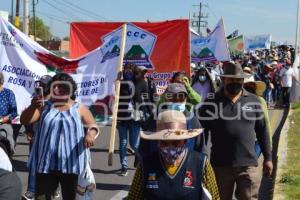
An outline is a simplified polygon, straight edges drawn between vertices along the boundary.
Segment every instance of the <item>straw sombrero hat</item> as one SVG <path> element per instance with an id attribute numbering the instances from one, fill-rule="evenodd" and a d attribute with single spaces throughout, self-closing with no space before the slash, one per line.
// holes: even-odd
<path id="1" fill-rule="evenodd" d="M 244 80 L 244 84 L 251 83 L 255 83 L 256 87 L 256 91 L 255 92 L 257 96 L 263 96 L 263 94 L 266 88 L 266 84 L 262 81 L 255 81 L 253 74 L 252 76 L 248 77 L 250 78 L 245 78 Z"/>
<path id="2" fill-rule="evenodd" d="M 157 130 L 156 132 L 145 131 L 141 131 L 140 135 L 142 139 L 149 140 L 183 140 L 193 138 L 197 136 L 201 133 L 202 133 L 203 129 L 191 129 L 187 130 L 186 118 L 184 114 L 182 112 L 174 110 L 169 110 L 160 113 L 156 122 Z"/>

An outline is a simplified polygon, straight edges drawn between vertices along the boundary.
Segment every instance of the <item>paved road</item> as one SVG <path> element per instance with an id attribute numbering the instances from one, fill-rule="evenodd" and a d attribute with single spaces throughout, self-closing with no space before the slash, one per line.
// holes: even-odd
<path id="1" fill-rule="evenodd" d="M 134 169 L 133 167 L 129 169 L 129 173 L 127 177 L 122 177 L 118 175 L 119 169 L 120 169 L 119 158 L 117 152 L 114 156 L 113 166 L 108 166 L 107 161 L 107 154 L 108 144 L 110 132 L 110 127 L 103 127 L 101 136 L 97 140 L 95 147 L 91 149 L 93 162 L 92 163 L 92 167 L 96 180 L 96 185 L 97 189 L 95 195 L 95 200 L 99 200 L 122 199 L 126 194 L 131 183 L 134 173 Z M 25 136 L 19 136 L 17 142 L 17 146 L 16 153 L 14 156 L 14 164 L 17 171 L 22 180 L 23 187 L 23 191 L 26 191 L 27 183 L 27 172 L 26 163 L 28 156 L 29 144 Z M 280 124 L 280 119 L 282 118 L 283 112 L 282 110 L 271 110 L 269 113 L 273 131 L 275 131 Z M 263 179 L 262 183 L 261 194 L 264 200 L 269 199 L 270 193 L 272 186 L 272 179 L 267 180 Z M 133 166 L 133 156 L 129 156 L 129 166 Z M 116 140 L 116 147 L 118 147 L 118 137 Z"/>
<path id="2" fill-rule="evenodd" d="M 113 162 L 113 166 L 108 166 L 107 161 L 108 156 L 107 151 L 110 132 L 110 127 L 106 127 L 102 129 L 102 134 L 97 140 L 95 147 L 91 149 L 92 153 L 92 167 L 96 180 L 96 187 L 95 200 L 123 199 L 121 198 L 127 194 L 121 191 L 127 191 L 128 189 L 134 174 L 134 168 L 129 168 L 129 172 L 127 177 L 122 177 L 118 175 L 120 167 L 119 161 L 119 157 L 117 153 L 114 156 Z M 27 183 L 27 178 L 28 174 L 27 171 L 26 164 L 28 157 L 29 144 L 26 139 L 26 136 L 19 136 L 17 140 L 17 144 L 16 153 L 13 158 L 15 167 L 18 173 L 21 178 L 23 186 L 23 191 L 26 191 Z M 129 156 L 129 166 L 133 166 L 134 156 Z M 118 138 L 115 146 L 118 147 Z"/>

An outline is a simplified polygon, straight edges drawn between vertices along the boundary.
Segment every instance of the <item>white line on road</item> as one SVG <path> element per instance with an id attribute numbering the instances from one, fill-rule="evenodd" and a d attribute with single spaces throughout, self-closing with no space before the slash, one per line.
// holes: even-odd
<path id="1" fill-rule="evenodd" d="M 128 194 L 128 190 L 122 190 L 119 192 L 114 196 L 109 200 L 123 200 L 123 198 L 125 198 Z"/>

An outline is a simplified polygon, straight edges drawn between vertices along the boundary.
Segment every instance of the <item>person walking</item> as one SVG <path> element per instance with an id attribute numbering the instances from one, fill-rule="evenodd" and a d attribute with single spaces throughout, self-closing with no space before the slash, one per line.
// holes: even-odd
<path id="1" fill-rule="evenodd" d="M 0 199 L 3 200 L 19 200 L 21 199 L 22 189 L 22 185 L 21 180 L 17 174 L 13 169 L 13 167 L 11 161 L 11 151 L 13 151 L 11 148 L 10 143 L 7 139 L 6 137 L 0 135 Z"/>
<path id="2" fill-rule="evenodd" d="M 10 149 L 12 149 L 12 154 L 14 154 L 15 150 L 15 143 L 14 132 L 13 127 L 11 123 L 14 118 L 17 117 L 17 106 L 14 92 L 13 91 L 9 89 L 4 87 L 4 83 L 5 79 L 4 75 L 1 71 L 0 74 L 0 105 L 1 103 L 0 110 L 0 135 L 5 136 L 8 140 L 10 144 Z"/>
<path id="3" fill-rule="evenodd" d="M 258 198 L 258 191 L 259 185 L 257 156 L 254 148 L 256 139 L 257 138 L 264 157 L 263 166 L 263 174 L 268 177 L 271 176 L 273 168 L 269 130 L 265 119 L 265 115 L 260 102 L 257 96 L 248 92 L 243 89 L 244 78 L 251 76 L 244 73 L 240 65 L 232 63 L 226 63 L 224 67 L 224 73 L 221 77 L 224 86 L 216 94 L 214 98 L 206 100 L 199 110 L 199 119 L 206 132 L 210 132 L 212 145 L 211 154 L 211 163 L 214 169 L 220 194 L 221 200 L 232 200 L 234 187 L 235 183 L 239 200 L 252 200 Z"/>
<path id="4" fill-rule="evenodd" d="M 201 97 L 201 102 L 202 102 L 207 98 L 208 98 L 213 95 L 214 95 L 216 86 L 215 81 L 214 82 L 209 72 L 205 67 L 201 67 L 196 73 L 191 85 L 195 92 L 196 91 Z"/>
<path id="5" fill-rule="evenodd" d="M 207 159 L 206 155 L 190 149 L 186 146 L 187 140 L 198 136 L 203 131 L 200 129 L 187 129 L 186 118 L 182 112 L 175 110 L 169 110 L 160 113 L 158 116 L 157 125 L 157 130 L 153 132 L 141 132 L 141 137 L 146 140 L 158 142 L 158 147 L 156 151 L 142 158 L 141 164 L 138 167 L 133 180 L 128 196 L 127 200 L 141 200 L 145 199 L 150 200 L 192 200 L 207 199 L 220 200 L 219 195 L 213 170 Z"/>
<path id="6" fill-rule="evenodd" d="M 52 76 L 48 75 L 44 75 L 39 80 L 35 82 L 36 87 L 41 87 L 43 92 L 42 94 L 38 94 L 34 93 L 33 96 L 37 97 L 38 95 L 42 95 L 44 100 L 44 101 L 48 101 L 50 97 L 50 88 L 49 83 L 51 82 L 52 78 Z M 23 198 L 23 199 L 30 200 L 34 200 L 35 194 L 35 173 L 32 173 L 30 169 L 28 173 L 27 191 L 24 193 Z M 37 127 L 37 123 L 33 124 L 27 125 L 25 126 L 25 130 L 27 137 L 28 142 L 29 140 L 29 152 L 31 152 L 33 141 L 35 133 Z M 59 197 L 59 190 L 57 190 L 54 195 L 54 197 Z"/>
<path id="7" fill-rule="evenodd" d="M 128 64 L 124 66 L 123 75 L 123 80 L 121 80 L 120 96 L 118 114 L 117 122 L 117 126 L 119 137 L 119 151 L 120 161 L 121 167 L 120 176 L 127 176 L 128 172 L 128 162 L 126 157 L 126 153 L 128 141 L 128 136 L 130 145 L 135 155 L 135 161 L 134 165 L 136 166 L 138 161 L 137 155 L 140 141 L 139 133 L 140 134 L 142 119 L 146 116 L 144 103 L 148 101 L 149 96 L 148 91 L 148 85 L 144 78 L 144 71 L 132 64 Z"/>
<path id="8" fill-rule="evenodd" d="M 283 107 L 285 108 L 289 108 L 290 104 L 290 94 L 292 86 L 292 81 L 293 79 L 299 83 L 299 82 L 296 77 L 293 70 L 291 65 L 292 65 L 291 61 L 287 59 L 285 59 L 285 63 L 283 68 L 281 70 L 279 75 L 280 77 L 282 90 L 283 100 Z"/>
<path id="9" fill-rule="evenodd" d="M 70 75 L 63 73 L 59 73 L 54 76 L 50 83 L 50 97 L 49 101 L 45 101 L 40 96 L 34 97 L 30 106 L 22 112 L 20 120 L 22 124 L 26 125 L 38 123 L 28 163 L 28 167 L 32 173 L 36 173 L 35 194 L 35 199 L 39 200 L 42 199 L 51 200 L 59 184 L 61 185 L 62 198 L 65 200 L 75 200 L 76 192 L 78 181 L 78 176 L 84 171 L 85 158 L 85 154 L 91 155 L 88 148 L 94 145 L 95 140 L 98 136 L 99 130 L 91 113 L 86 107 L 75 101 L 75 94 L 77 87 L 76 83 Z M 85 134 L 84 125 L 87 130 Z"/>

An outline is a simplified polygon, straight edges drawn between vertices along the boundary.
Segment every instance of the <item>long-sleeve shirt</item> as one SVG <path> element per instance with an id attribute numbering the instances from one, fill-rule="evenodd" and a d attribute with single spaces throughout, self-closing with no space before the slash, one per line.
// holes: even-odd
<path id="1" fill-rule="evenodd" d="M 209 162 L 207 160 L 204 169 L 203 185 L 209 192 L 212 196 L 212 200 L 218 200 L 220 199 L 217 185 L 214 172 Z M 127 200 L 143 200 L 144 198 L 144 188 L 143 183 L 142 170 L 140 166 L 138 166 L 128 195 Z M 168 170 L 168 173 L 176 171 L 176 169 L 169 168 L 170 172 Z"/>
<path id="2" fill-rule="evenodd" d="M 212 166 L 230 167 L 257 166 L 257 157 L 254 149 L 256 137 L 261 148 L 265 160 L 272 160 L 270 136 L 270 129 L 265 118 L 265 113 L 257 96 L 254 95 L 244 90 L 242 96 L 234 103 L 229 99 L 225 97 L 222 90 L 220 92 L 216 93 L 215 98 L 206 100 L 204 104 L 199 111 L 199 115 L 201 124 L 205 129 L 211 133 L 211 140 L 212 144 L 211 155 L 211 162 Z"/>
<path id="3" fill-rule="evenodd" d="M 5 88 L 4 87 L 2 91 L 0 91 L 0 117 L 4 117 L 8 116 L 10 120 L 13 120 L 17 115 L 17 106 L 15 97 L 14 92 L 9 89 Z"/>

